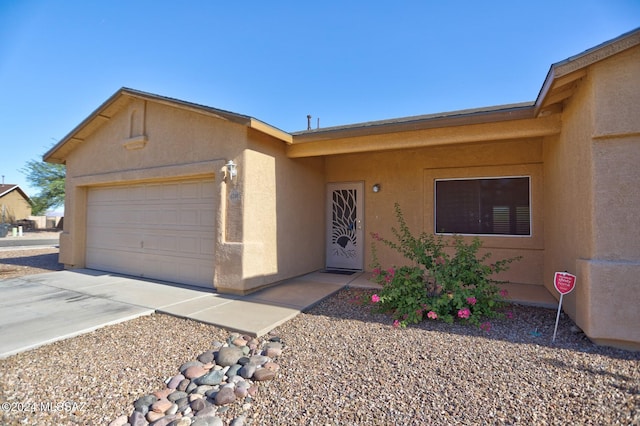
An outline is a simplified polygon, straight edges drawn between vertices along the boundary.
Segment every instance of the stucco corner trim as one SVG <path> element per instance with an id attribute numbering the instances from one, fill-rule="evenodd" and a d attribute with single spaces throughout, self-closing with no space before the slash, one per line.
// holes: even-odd
<path id="1" fill-rule="evenodd" d="M 141 149 L 145 147 L 148 141 L 148 139 L 146 135 L 140 135 L 142 136 L 137 136 L 132 138 L 126 139 L 123 143 L 123 147 L 128 150 L 137 150 Z"/>

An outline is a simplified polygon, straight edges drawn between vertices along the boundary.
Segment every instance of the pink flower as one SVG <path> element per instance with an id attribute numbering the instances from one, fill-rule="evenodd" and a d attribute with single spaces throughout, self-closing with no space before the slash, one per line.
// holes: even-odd
<path id="1" fill-rule="evenodd" d="M 475 297 L 469 297 L 465 300 L 468 301 L 466 302 L 473 306 L 474 305 L 476 304 L 477 300 Z"/>
<path id="2" fill-rule="evenodd" d="M 505 317 L 508 319 L 512 319 L 514 317 L 513 312 L 509 311 L 508 310 L 505 314 Z"/>
<path id="3" fill-rule="evenodd" d="M 374 276 L 380 275 L 381 273 L 381 269 L 379 268 L 374 268 L 372 272 L 373 272 Z"/>
<path id="4" fill-rule="evenodd" d="M 500 292 L 499 291 L 501 297 L 506 298 L 508 295 L 508 291 L 505 289 L 501 289 Z"/>
<path id="5" fill-rule="evenodd" d="M 435 261 L 436 265 L 441 265 L 445 264 L 445 260 L 442 256 L 438 256 Z"/>
<path id="6" fill-rule="evenodd" d="M 393 323 L 393 327 L 396 328 L 398 328 L 400 326 L 400 322 L 399 320 L 395 320 Z"/>
<path id="7" fill-rule="evenodd" d="M 463 308 L 465 309 L 460 309 L 457 314 L 459 318 L 468 319 L 470 316 L 470 310 L 467 308 Z"/>
<path id="8" fill-rule="evenodd" d="M 395 272 L 394 268 L 390 268 L 386 271 L 387 273 L 387 274 L 391 276 L 393 278 L 394 274 L 395 276 Z"/>
<path id="9" fill-rule="evenodd" d="M 437 313 L 433 311 L 429 311 L 427 315 L 428 318 L 433 319 L 434 319 L 434 320 L 438 318 L 438 317 Z"/>
<path id="10" fill-rule="evenodd" d="M 393 279 L 393 276 L 391 275 L 386 275 L 385 277 L 385 281 L 388 285 Z"/>
<path id="11" fill-rule="evenodd" d="M 487 321 L 479 325 L 480 329 L 488 333 L 490 331 L 491 327 L 491 323 Z"/>
<path id="12" fill-rule="evenodd" d="M 378 303 L 380 301 L 380 297 L 376 294 L 373 294 L 371 297 L 371 301 L 374 303 Z"/>
<path id="13" fill-rule="evenodd" d="M 373 233 L 372 231 L 371 236 L 374 240 L 381 241 L 382 239 L 379 235 L 378 233 Z"/>

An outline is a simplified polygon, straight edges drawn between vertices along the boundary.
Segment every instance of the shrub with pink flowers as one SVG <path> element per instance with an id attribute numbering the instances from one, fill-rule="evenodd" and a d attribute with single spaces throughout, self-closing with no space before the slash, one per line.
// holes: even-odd
<path id="1" fill-rule="evenodd" d="M 448 239 L 423 232 L 417 237 L 411 233 L 405 221 L 400 206 L 396 202 L 395 211 L 399 227 L 390 229 L 396 241 L 386 239 L 377 234 L 372 234 L 373 281 L 380 284 L 383 288 L 375 295 L 374 308 L 392 315 L 395 327 L 421 322 L 424 318 L 452 322 L 457 318 L 461 321 L 466 321 L 478 326 L 483 319 L 501 316 L 499 309 L 503 306 L 507 291 L 498 289 L 499 282 L 492 278 L 494 274 L 507 270 L 512 263 L 521 257 L 507 258 L 487 265 L 490 253 L 478 255 L 483 243 L 477 237 L 468 242 L 458 235 Z M 376 241 L 399 252 L 411 262 L 411 266 L 383 268 L 378 261 Z M 445 249 L 452 246 L 454 254 L 450 256 Z M 491 328 L 484 322 L 482 329 L 487 331 Z"/>

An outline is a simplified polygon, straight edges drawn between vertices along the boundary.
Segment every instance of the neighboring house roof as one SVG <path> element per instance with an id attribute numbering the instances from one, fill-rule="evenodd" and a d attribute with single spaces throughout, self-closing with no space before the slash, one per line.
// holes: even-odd
<path id="1" fill-rule="evenodd" d="M 18 185 L 10 184 L 0 184 L 0 198 L 1 198 L 7 195 L 11 192 L 13 191 L 17 191 L 27 202 L 31 201 L 29 197 L 22 190 Z"/>
<path id="2" fill-rule="evenodd" d="M 292 143 L 292 135 L 252 117 L 202 105 L 127 88 L 121 88 L 52 148 L 43 156 L 45 161 L 53 163 L 64 163 L 67 154 L 99 127 L 111 119 L 121 108 L 125 104 L 133 98 L 147 100 L 216 117 L 220 119 L 243 125 L 274 137 L 288 143 Z"/>

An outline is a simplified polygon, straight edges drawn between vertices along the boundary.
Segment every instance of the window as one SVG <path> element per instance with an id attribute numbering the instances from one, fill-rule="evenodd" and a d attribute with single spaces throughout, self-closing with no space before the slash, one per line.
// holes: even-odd
<path id="1" fill-rule="evenodd" d="M 435 185 L 435 227 L 436 233 L 458 234 L 473 234 L 531 236 L 530 177 L 501 177 L 491 178 L 436 180 Z"/>

